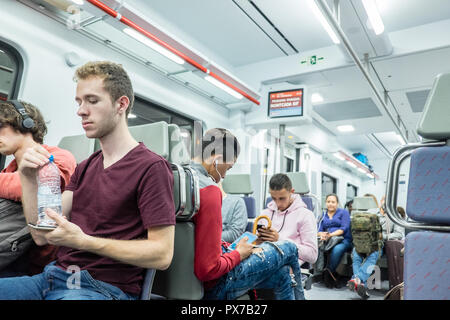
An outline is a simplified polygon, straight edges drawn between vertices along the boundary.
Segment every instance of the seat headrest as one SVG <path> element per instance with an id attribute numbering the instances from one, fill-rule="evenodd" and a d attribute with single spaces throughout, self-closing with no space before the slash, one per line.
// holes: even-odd
<path id="1" fill-rule="evenodd" d="M 173 163 L 184 164 L 188 164 L 190 161 L 190 153 L 185 144 L 181 135 L 181 130 L 177 125 L 173 124 L 168 124 L 169 144 L 169 162 Z"/>
<path id="2" fill-rule="evenodd" d="M 167 159 L 168 159 L 169 155 L 169 141 L 168 124 L 163 121 L 147 124 L 129 127 L 129 130 L 133 137 L 139 142 L 143 142 L 150 150 Z"/>
<path id="3" fill-rule="evenodd" d="M 288 172 L 286 174 L 292 182 L 292 186 L 295 191 L 295 193 L 302 194 L 306 194 L 310 192 L 310 190 L 306 175 L 304 172 Z"/>
<path id="4" fill-rule="evenodd" d="M 80 135 L 68 136 L 62 138 L 57 146 L 71 152 L 75 158 L 77 163 L 79 163 L 88 158 L 94 151 L 94 146 L 95 140 L 87 138 L 85 134 Z"/>
<path id="5" fill-rule="evenodd" d="M 423 113 L 418 123 L 417 132 L 420 135 L 424 138 L 434 140 L 446 140 L 450 139 L 450 128 L 449 124 L 450 114 L 450 73 L 440 74 L 435 78 L 433 86 L 426 101 Z"/>
<path id="6" fill-rule="evenodd" d="M 226 193 L 233 194 L 252 194 L 253 192 L 253 188 L 252 190 L 250 175 L 248 174 L 234 174 L 230 175 L 226 175 L 226 176 L 223 180 L 222 185 L 223 189 Z"/>
<path id="7" fill-rule="evenodd" d="M 355 197 L 353 200 L 352 206 L 352 210 L 354 211 L 359 210 L 366 210 L 378 208 L 378 207 L 375 201 L 372 197 Z"/>

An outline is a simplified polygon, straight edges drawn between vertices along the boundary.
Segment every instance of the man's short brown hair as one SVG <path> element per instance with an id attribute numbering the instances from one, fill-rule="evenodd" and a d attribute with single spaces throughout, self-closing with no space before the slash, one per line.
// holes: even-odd
<path id="1" fill-rule="evenodd" d="M 88 79 L 89 77 L 96 76 L 103 79 L 104 88 L 110 95 L 112 102 L 116 101 L 123 96 L 127 96 L 130 102 L 125 114 L 128 116 L 134 104 L 134 93 L 130 78 L 124 69 L 121 64 L 117 64 L 109 61 L 92 61 L 94 62 L 89 62 L 78 68 L 75 73 L 74 81 Z"/>
<path id="2" fill-rule="evenodd" d="M 223 162 L 230 162 L 235 161 L 239 155 L 240 151 L 240 145 L 236 137 L 229 131 L 225 129 L 221 128 L 214 128 L 207 131 L 202 138 L 202 159 L 204 160 L 212 156 L 217 155 L 223 155 Z"/>
<path id="3" fill-rule="evenodd" d="M 47 132 L 47 127 L 45 123 L 44 119 L 41 113 L 38 108 L 31 104 L 23 101 L 20 101 L 28 115 L 33 120 L 35 124 L 33 128 L 28 129 L 23 127 L 22 124 L 23 119 L 20 113 L 16 109 L 12 103 L 8 102 L 0 102 L 0 127 L 6 125 L 11 126 L 14 130 L 18 131 L 23 134 L 31 133 L 34 141 L 40 144 L 43 144 L 43 139 Z"/>

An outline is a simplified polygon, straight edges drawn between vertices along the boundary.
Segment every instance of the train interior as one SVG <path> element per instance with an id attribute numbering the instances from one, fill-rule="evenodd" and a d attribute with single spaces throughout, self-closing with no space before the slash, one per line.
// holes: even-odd
<path id="1" fill-rule="evenodd" d="M 370 1 L 348 0 L 234 0 L 230 1 L 130 0 L 0 0 L 3 15 L 0 30 L 0 99 L 20 98 L 39 107 L 47 121 L 48 131 L 45 142 L 72 151 L 78 163 L 100 148 L 98 141 L 87 139 L 76 114 L 74 71 L 87 61 L 108 60 L 122 64 L 130 75 L 135 90 L 135 104 L 127 121 L 133 136 L 171 163 L 175 178 L 174 194 L 177 210 L 175 253 L 171 268 L 164 272 L 148 270 L 142 298 L 201 299 L 204 289 L 193 273 L 193 218 L 199 207 L 198 178 L 188 165 L 197 150 L 202 133 L 211 128 L 226 128 L 238 137 L 242 153 L 223 181 L 224 191 L 244 197 L 249 220 L 247 230 L 251 231 L 253 222 L 270 200 L 268 182 L 274 173 L 285 172 L 291 179 L 295 188 L 319 222 L 325 207 L 325 196 L 331 193 L 338 194 L 341 208 L 350 200 L 354 200 L 353 210 L 366 211 L 378 206 L 364 201 L 363 194 L 375 194 L 379 201 L 385 194 L 388 215 L 394 223 L 404 226 L 411 234 L 405 239 L 405 299 L 447 298 L 450 278 L 441 274 L 446 262 L 430 257 L 417 257 L 412 253 L 435 245 L 436 238 L 446 244 L 443 255 L 449 257 L 449 215 L 448 150 L 450 129 L 450 1 L 444 0 L 376 0 Z M 310 300 L 356 300 L 361 298 L 344 286 L 330 289 L 313 277 L 312 266 L 305 266 L 305 297 Z M 415 208 L 412 204 L 424 195 L 413 193 L 426 184 L 416 167 L 421 160 L 421 152 L 431 152 L 438 164 L 429 165 L 430 170 L 442 167 L 439 190 L 425 190 L 429 196 L 425 207 Z M 390 288 L 386 259 L 383 255 L 378 261 L 381 283 L 370 292 L 370 300 L 382 300 Z M 338 268 L 338 274 L 348 280 L 353 272 L 350 254 L 345 254 Z M 300 113 L 282 113 L 280 104 L 290 105 L 294 102 L 301 104 Z M 419 271 L 414 267 L 422 258 L 433 265 Z M 423 279 L 446 284 L 424 289 Z M 397 206 L 405 207 L 408 220 L 397 215 Z M 5 167 L 13 158 L 1 156 L 0 168 Z M 378 14 L 378 20 L 373 20 L 367 2 Z M 423 209 L 429 205 L 437 208 L 428 215 Z M 416 245 L 417 239 L 430 239 Z"/>

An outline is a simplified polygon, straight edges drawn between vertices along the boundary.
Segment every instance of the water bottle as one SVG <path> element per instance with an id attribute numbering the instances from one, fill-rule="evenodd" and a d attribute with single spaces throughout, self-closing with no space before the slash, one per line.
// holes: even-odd
<path id="1" fill-rule="evenodd" d="M 38 220 L 37 225 L 44 227 L 56 227 L 56 222 L 45 214 L 45 210 L 49 208 L 62 215 L 62 205 L 60 185 L 60 174 L 58 169 L 54 162 L 54 157 L 51 155 L 48 163 L 39 169 L 37 177 L 38 191 L 37 195 L 38 213 Z"/>

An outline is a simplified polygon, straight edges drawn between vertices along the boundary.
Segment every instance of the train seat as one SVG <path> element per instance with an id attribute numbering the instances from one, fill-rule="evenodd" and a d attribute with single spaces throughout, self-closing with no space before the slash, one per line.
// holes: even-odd
<path id="1" fill-rule="evenodd" d="M 58 144 L 58 147 L 67 150 L 71 152 L 75 158 L 77 163 L 79 163 L 88 158 L 94 151 L 95 140 L 87 138 L 85 134 L 80 135 L 76 135 L 63 137 Z"/>
<path id="2" fill-rule="evenodd" d="M 422 143 L 410 144 L 398 149 L 395 153 L 389 167 L 386 195 L 386 210 L 392 221 L 406 228 L 413 229 L 405 238 L 404 268 L 404 300 L 434 300 L 449 299 L 450 278 L 448 274 L 448 265 L 450 254 L 450 149 L 450 129 L 449 125 L 450 113 L 450 73 L 437 75 L 425 104 L 424 110 L 418 124 L 417 132 L 425 139 Z M 404 220 L 396 211 L 400 165 L 410 155 L 410 165 L 406 209 L 407 217 L 413 221 Z"/>
<path id="3" fill-rule="evenodd" d="M 162 120 L 158 122 L 129 127 L 129 130 L 132 136 L 139 142 L 143 142 L 145 146 L 154 152 L 163 157 L 167 160 L 169 160 L 169 133 L 168 124 Z M 94 151 L 100 150 L 100 144 L 98 139 L 95 139 Z"/>
<path id="4" fill-rule="evenodd" d="M 203 298 L 203 286 L 194 273 L 194 251 L 195 227 L 191 219 L 198 211 L 200 205 L 199 188 L 199 179 L 195 170 L 192 170 L 188 164 L 190 161 L 190 155 L 182 140 L 179 127 L 170 123 L 167 127 L 167 140 L 168 146 L 159 146 L 159 150 L 167 150 L 167 155 L 168 159 L 171 163 L 174 175 L 174 199 L 176 207 L 176 218 L 174 248 L 174 252 L 172 262 L 168 269 L 162 271 L 158 270 L 155 275 L 151 292 L 152 298 L 159 297 L 157 298 L 184 300 L 197 300 Z"/>
<path id="5" fill-rule="evenodd" d="M 251 178 L 249 174 L 231 174 L 226 176 L 222 183 L 222 186 L 225 192 L 229 194 L 242 195 L 242 198 L 245 202 L 248 220 L 246 231 L 252 231 L 254 219 L 256 218 L 256 203 L 254 197 L 250 196 L 253 192 L 253 189 L 251 183 Z"/>

